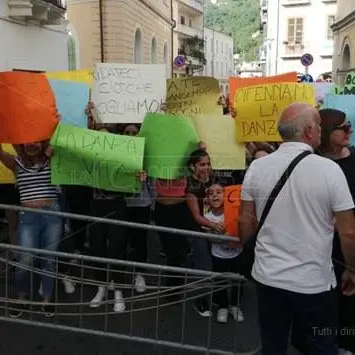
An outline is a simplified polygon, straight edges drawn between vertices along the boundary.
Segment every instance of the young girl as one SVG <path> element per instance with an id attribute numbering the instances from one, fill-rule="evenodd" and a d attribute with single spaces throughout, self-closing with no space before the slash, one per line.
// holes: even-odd
<path id="1" fill-rule="evenodd" d="M 49 160 L 51 153 L 51 149 L 48 142 L 34 142 L 17 146 L 18 157 L 14 156 L 4 151 L 0 144 L 0 160 L 6 167 L 14 172 L 19 193 L 21 206 L 25 207 L 60 212 L 60 207 L 58 197 L 58 191 L 57 187 L 51 184 L 51 176 Z M 28 212 L 19 212 L 18 240 L 18 245 L 23 247 L 30 248 L 44 249 L 53 251 L 57 251 L 62 234 L 63 224 L 62 218 L 58 216 Z M 47 317 L 54 316 L 54 308 L 50 303 L 52 296 L 54 285 L 54 278 L 47 275 L 55 272 L 55 267 L 53 257 L 45 256 L 40 259 L 43 271 L 41 275 L 43 288 L 42 293 L 43 301 L 42 310 Z M 32 254 L 28 253 L 19 252 L 17 258 L 20 265 L 17 269 L 15 275 L 15 286 L 19 301 L 25 301 L 28 295 L 30 278 L 29 268 L 33 267 L 34 262 L 34 258 Z M 20 317 L 25 307 L 21 302 L 13 307 L 10 311 L 10 316 L 14 318 Z"/>
<path id="2" fill-rule="evenodd" d="M 224 242 L 220 243 L 213 242 L 211 248 L 213 267 L 214 272 L 223 273 L 230 272 L 239 273 L 242 267 L 240 258 L 239 257 L 243 249 L 230 247 L 228 243 Z M 218 305 L 217 321 L 221 323 L 227 323 L 228 310 L 236 321 L 241 322 L 245 319 L 239 307 L 242 301 L 243 287 L 239 285 L 231 287 L 231 297 L 229 303 L 228 296 L 228 290 L 225 288 L 219 291 L 214 294 L 214 302 Z M 220 224 L 224 224 L 224 189 L 222 185 L 218 183 L 214 183 L 207 191 L 206 206 L 204 213 L 204 217 L 212 223 Z"/>

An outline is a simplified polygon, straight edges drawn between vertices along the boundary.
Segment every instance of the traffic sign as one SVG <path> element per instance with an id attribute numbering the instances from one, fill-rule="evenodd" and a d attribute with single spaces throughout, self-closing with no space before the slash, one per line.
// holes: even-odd
<path id="1" fill-rule="evenodd" d="M 305 82 L 310 83 L 314 81 L 312 76 L 310 74 L 306 74 L 301 77 L 301 82 Z"/>
<path id="2" fill-rule="evenodd" d="M 308 53 L 307 53 L 303 55 L 302 54 L 301 61 L 302 65 L 306 67 L 311 66 L 313 62 L 313 60 L 314 60 L 312 55 Z"/>
<path id="3" fill-rule="evenodd" d="M 182 67 L 186 64 L 185 57 L 183 55 L 179 55 L 175 57 L 174 62 L 175 66 L 178 67 Z"/>

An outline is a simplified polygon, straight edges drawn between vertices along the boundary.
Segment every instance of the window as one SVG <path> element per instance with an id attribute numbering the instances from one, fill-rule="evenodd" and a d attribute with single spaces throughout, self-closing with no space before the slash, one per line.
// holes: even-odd
<path id="1" fill-rule="evenodd" d="M 221 71 L 220 76 L 223 77 L 224 75 L 224 69 L 223 62 L 220 63 Z"/>
<path id="2" fill-rule="evenodd" d="M 327 40 L 333 40 L 333 32 L 331 28 L 332 24 L 333 25 L 335 21 L 335 16 L 333 15 L 329 15 L 327 18 Z"/>
<path id="3" fill-rule="evenodd" d="M 193 20 L 189 19 L 189 27 L 192 27 L 192 21 Z"/>
<path id="4" fill-rule="evenodd" d="M 152 38 L 151 47 L 151 64 L 156 64 L 156 52 L 157 48 L 156 41 L 155 37 Z"/>
<path id="5" fill-rule="evenodd" d="M 142 64 L 142 33 L 140 29 L 138 28 L 135 33 L 134 44 L 134 64 Z"/>
<path id="6" fill-rule="evenodd" d="M 287 40 L 288 44 L 295 43 L 299 44 L 303 43 L 303 18 L 289 18 L 288 21 L 288 25 Z"/>
<path id="7" fill-rule="evenodd" d="M 184 16 L 181 16 L 180 19 L 180 24 L 185 25 L 185 21 L 186 21 Z"/>
<path id="8" fill-rule="evenodd" d="M 68 40 L 68 57 L 69 71 L 73 71 L 76 70 L 76 46 L 75 41 L 72 35 L 70 34 L 69 33 Z"/>
<path id="9" fill-rule="evenodd" d="M 223 54 L 224 48 L 223 41 L 221 44 L 221 54 Z"/>

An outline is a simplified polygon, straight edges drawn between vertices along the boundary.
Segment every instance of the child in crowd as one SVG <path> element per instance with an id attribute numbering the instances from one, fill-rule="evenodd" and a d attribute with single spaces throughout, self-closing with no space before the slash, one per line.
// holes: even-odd
<path id="1" fill-rule="evenodd" d="M 60 212 L 58 188 L 51 184 L 51 176 L 49 160 L 52 152 L 48 142 L 34 142 L 17 146 L 17 156 L 4 152 L 0 144 L 0 160 L 6 167 L 14 172 L 19 193 L 20 203 L 23 207 Z M 44 249 L 57 252 L 63 229 L 63 223 L 62 218 L 58 216 L 21 211 L 19 215 L 17 241 L 19 246 L 29 248 Z M 19 265 L 15 274 L 15 286 L 19 303 L 10 308 L 10 317 L 17 318 L 22 315 L 30 289 L 30 268 L 34 267 L 35 258 L 32 253 L 18 252 L 17 257 Z M 55 273 L 55 266 L 53 258 L 46 256 L 39 260 L 42 266 L 43 273 L 41 274 L 42 284 L 42 295 L 43 301 L 42 310 L 46 317 L 54 316 L 54 308 L 51 304 L 54 286 L 54 277 L 49 275 Z"/>
<path id="2" fill-rule="evenodd" d="M 228 299 L 228 290 L 223 284 L 221 289 L 214 294 L 214 302 L 218 305 L 217 321 L 221 323 L 226 323 L 228 318 L 228 310 L 236 321 L 241 322 L 245 319 L 239 306 L 242 300 L 243 290 L 243 286 L 239 284 L 236 286 L 231 287 L 231 293 L 230 302 Z M 219 243 L 213 242 L 211 248 L 213 267 L 214 272 L 223 273 L 229 272 L 238 273 L 239 274 L 242 266 L 240 256 L 242 252 L 242 247 L 232 247 L 225 242 L 223 243 Z M 205 202 L 204 217 L 212 223 L 220 224 L 224 224 L 224 188 L 219 182 L 215 182 L 206 190 L 207 194 Z"/>

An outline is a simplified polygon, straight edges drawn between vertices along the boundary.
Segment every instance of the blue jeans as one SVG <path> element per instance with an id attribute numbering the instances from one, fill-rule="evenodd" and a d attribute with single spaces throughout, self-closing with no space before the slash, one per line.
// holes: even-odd
<path id="1" fill-rule="evenodd" d="M 316 294 L 302 294 L 271 287 L 257 283 L 259 322 L 262 344 L 262 355 L 286 355 L 288 352 L 289 337 L 292 324 L 297 316 L 298 324 L 302 330 L 306 347 L 306 351 L 307 355 L 338 355 L 336 336 L 337 332 L 337 305 L 334 291 L 328 291 Z"/>
<path id="2" fill-rule="evenodd" d="M 63 222 L 61 217 L 50 215 L 31 212 L 20 212 L 19 216 L 18 237 L 19 246 L 29 248 L 44 249 L 52 251 L 57 251 L 63 230 Z M 27 296 L 29 291 L 30 273 L 28 269 L 35 266 L 35 259 L 33 254 L 25 252 L 19 252 L 17 256 L 18 262 L 20 264 L 15 273 L 15 284 L 18 295 L 22 297 Z M 54 278 L 41 274 L 43 293 L 43 298 L 48 301 L 52 296 L 54 285 Z M 54 273 L 55 269 L 54 258 L 47 255 L 40 255 L 41 258 L 39 259 L 42 269 L 46 273 Z M 55 200 L 50 206 L 43 207 L 42 210 L 60 211 L 60 204 Z"/>

